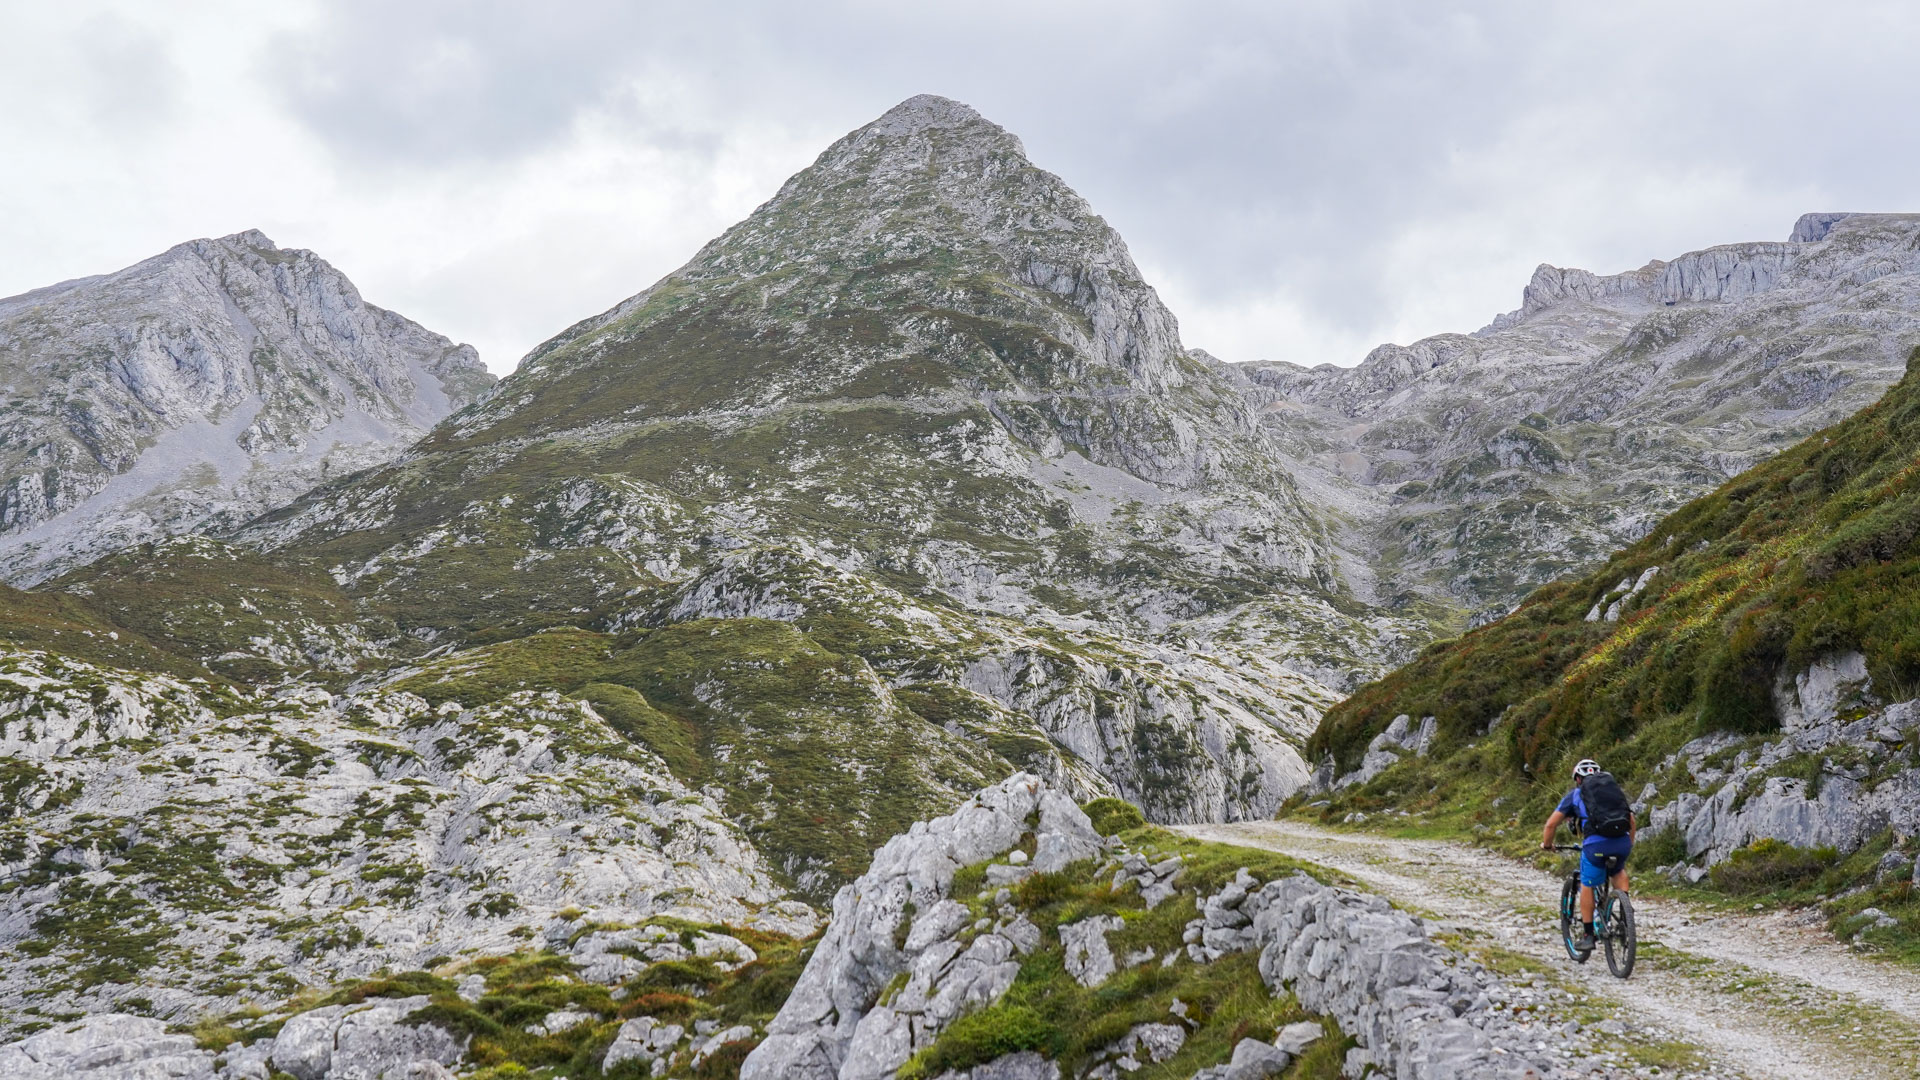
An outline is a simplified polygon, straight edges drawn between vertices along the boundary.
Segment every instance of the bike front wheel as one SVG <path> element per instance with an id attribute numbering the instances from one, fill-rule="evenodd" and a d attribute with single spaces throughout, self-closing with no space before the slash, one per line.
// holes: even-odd
<path id="1" fill-rule="evenodd" d="M 1580 883 L 1577 875 L 1567 878 L 1562 893 L 1560 926 L 1564 946 L 1570 958 L 1577 963 L 1584 963 L 1591 957 L 1591 950 L 1583 951 L 1577 947 L 1579 925 L 1578 910 Z"/>
<path id="2" fill-rule="evenodd" d="M 1608 900 L 1608 932 L 1604 940 L 1609 969 L 1615 976 L 1624 979 L 1631 975 L 1637 956 L 1637 932 L 1631 899 L 1625 895 L 1616 895 Z"/>

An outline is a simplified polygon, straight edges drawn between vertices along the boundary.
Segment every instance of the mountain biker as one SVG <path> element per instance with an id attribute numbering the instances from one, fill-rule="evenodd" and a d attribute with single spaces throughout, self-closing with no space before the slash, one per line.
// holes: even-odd
<path id="1" fill-rule="evenodd" d="M 1594 888 L 1606 879 L 1605 856 L 1620 856 L 1619 871 L 1611 878 L 1614 889 L 1624 897 L 1629 887 L 1625 864 L 1637 834 L 1637 819 L 1615 779 L 1591 759 L 1582 759 L 1573 768 L 1574 785 L 1545 823 L 1541 848 L 1551 850 L 1555 833 L 1562 822 L 1572 817 L 1584 835 L 1580 865 L 1579 911 L 1583 928 L 1577 947 L 1584 951 L 1593 949 L 1598 928 L 1594 918 Z"/>

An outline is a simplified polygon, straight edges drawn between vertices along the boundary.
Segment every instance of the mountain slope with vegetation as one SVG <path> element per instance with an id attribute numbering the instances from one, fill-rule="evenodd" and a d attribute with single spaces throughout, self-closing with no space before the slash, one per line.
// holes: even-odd
<path id="1" fill-rule="evenodd" d="M 620 908 L 623 922 L 669 917 L 736 920 L 835 895 L 885 839 L 1020 769 L 1082 797 L 1126 796 L 1165 822 L 1265 816 L 1308 777 L 1298 747 L 1334 694 L 1286 665 L 1373 670 L 1417 629 L 1343 593 L 1324 535 L 1229 376 L 1180 345 L 1174 323 L 1107 224 L 1005 132 L 954 101 L 917 97 L 838 143 L 746 221 L 649 291 L 545 345 L 495 391 L 392 461 L 333 482 L 246 527 L 127 546 L 0 600 L 0 738 L 15 754 L 0 775 L 0 965 L 23 981 L 1 1026 L 132 1005 L 170 1019 L 330 980 L 517 940 L 572 903 Z M 1251 609 L 1267 636 L 1201 628 Z M 239 263 L 279 275 L 284 264 L 257 250 Z M 146 936 L 130 955 L 116 924 Z M 169 890 L 173 854 L 193 864 Z"/>
<path id="2" fill-rule="evenodd" d="M 1825 899 L 1852 888 L 1829 912 L 1848 932 L 1895 941 L 1920 929 L 1920 908 L 1911 898 L 1920 782 L 1920 541 L 1920 351 L 1913 353 L 1904 378 L 1874 405 L 1688 504 L 1595 572 L 1540 588 L 1510 616 L 1459 638 L 1430 645 L 1415 662 L 1364 688 L 1330 711 L 1308 745 L 1332 794 L 1315 807 L 1328 819 L 1403 814 L 1527 846 L 1579 757 L 1595 757 L 1626 781 L 1647 826 L 1640 863 L 1665 867 L 1674 879 L 1742 893 Z M 1431 740 L 1409 754 L 1410 729 L 1431 716 Z"/>
<path id="3" fill-rule="evenodd" d="M 233 528 L 321 483 L 388 460 L 451 413 L 483 396 L 494 381 L 473 350 L 363 300 L 347 277 L 310 251 L 282 248 L 256 230 L 192 241 L 118 272 L 67 282 L 0 300 L 0 579 L 32 584 L 125 546 L 185 533 Z"/>

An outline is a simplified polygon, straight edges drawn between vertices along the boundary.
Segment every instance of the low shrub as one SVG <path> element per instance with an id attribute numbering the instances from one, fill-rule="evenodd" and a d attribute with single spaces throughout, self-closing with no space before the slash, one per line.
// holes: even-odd
<path id="1" fill-rule="evenodd" d="M 1078 894 L 1080 890 L 1072 878 L 1063 873 L 1034 873 L 1015 885 L 1013 892 L 1016 904 L 1024 910 L 1032 910 L 1065 900 Z"/>
<path id="2" fill-rule="evenodd" d="M 1652 831 L 1641 831 L 1636 839 L 1632 861 L 1638 866 L 1646 869 L 1678 863 L 1688 859 L 1685 838 L 1679 830 L 1670 827 Z"/>
<path id="3" fill-rule="evenodd" d="M 1004 1002 L 962 1017 L 950 1025 L 935 1044 L 900 1070 L 901 1080 L 918 1080 L 939 1075 L 949 1070 L 964 1070 L 1008 1054 L 1031 1050 L 1044 1050 L 1052 1047 L 1060 1033 L 1031 1007 Z"/>
<path id="4" fill-rule="evenodd" d="M 684 1022 L 706 1011 L 708 1007 L 690 996 L 669 991 L 650 991 L 639 994 L 618 1009 L 618 1016 L 623 1020 L 645 1015 L 671 1022 Z"/>
<path id="5" fill-rule="evenodd" d="M 758 1039 L 746 1039 L 729 1042 L 716 1049 L 693 1070 L 693 1076 L 701 1080 L 737 1080 L 742 1066 L 746 1058 L 759 1043 Z"/>
<path id="6" fill-rule="evenodd" d="M 1821 874 L 1839 859 L 1838 853 L 1834 847 L 1799 848 L 1773 838 L 1764 838 L 1734 852 L 1728 860 L 1713 869 L 1711 879 L 1716 888 L 1732 894 L 1755 894 L 1791 886 Z"/>
<path id="7" fill-rule="evenodd" d="M 1144 816 L 1138 807 L 1122 799 L 1108 797 L 1092 800 L 1081 807 L 1090 819 L 1095 830 L 1103 836 L 1110 836 L 1146 825 Z"/>

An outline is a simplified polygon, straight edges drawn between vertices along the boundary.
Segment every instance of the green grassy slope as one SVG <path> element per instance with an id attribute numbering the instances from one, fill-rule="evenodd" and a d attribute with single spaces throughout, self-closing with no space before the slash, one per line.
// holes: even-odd
<path id="1" fill-rule="evenodd" d="M 1505 619 L 1426 649 L 1416 661 L 1362 689 L 1328 714 L 1309 746 L 1315 758 L 1331 754 L 1344 770 L 1356 764 L 1369 740 L 1399 714 L 1438 718 L 1440 755 L 1459 751 L 1492 725 L 1504 741 L 1503 768 L 1558 777 L 1579 756 L 1667 753 L 1679 740 L 1710 731 L 1767 732 L 1779 726 L 1771 691 L 1778 677 L 1837 651 L 1860 650 L 1881 698 L 1898 701 L 1920 692 L 1920 484 L 1920 351 L 1903 379 L 1876 404 L 1682 508 L 1594 573 L 1541 588 Z M 1596 604 L 1606 606 L 1623 591 L 1619 585 L 1657 567 L 1646 588 L 1625 604 L 1617 621 L 1584 620 Z"/>
<path id="2" fill-rule="evenodd" d="M 1369 781 L 1326 797 L 1296 795 L 1291 809 L 1322 819 L 1464 836 L 1522 855 L 1537 846 L 1540 825 L 1563 792 L 1572 763 L 1597 757 L 1635 793 L 1653 781 L 1664 801 L 1706 782 L 1710 796 L 1715 768 L 1738 768 L 1781 724 L 1773 692 L 1777 682 L 1836 652 L 1864 654 L 1875 694 L 1884 702 L 1913 698 L 1920 688 L 1920 354 L 1915 352 L 1905 377 L 1876 404 L 1689 504 L 1592 574 L 1540 588 L 1508 617 L 1458 638 L 1429 646 L 1415 661 L 1362 689 L 1329 712 L 1308 745 L 1314 760 L 1332 759 L 1341 775 L 1356 767 L 1373 737 L 1400 715 L 1437 718 L 1437 736 L 1429 757 L 1408 756 Z M 1912 860 L 1911 843 L 1884 831 L 1853 852 L 1795 849 L 1768 838 L 1741 849 L 1695 886 L 1671 886 L 1710 899 L 1822 905 L 1836 932 L 1920 961 L 1920 904 L 1902 867 Z M 1841 744 L 1822 754 L 1799 754 L 1743 780 L 1734 808 L 1768 775 L 1800 780 L 1814 799 L 1826 774 L 1850 776 L 1870 788 L 1917 766 L 1914 746 L 1883 747 L 1870 755 Z M 1643 834 L 1636 858 L 1644 884 L 1669 887 L 1643 871 L 1685 857 L 1683 839 L 1670 831 Z M 1710 732 L 1730 734 L 1702 779 L 1667 761 L 1684 744 Z M 1644 589 L 1621 602 L 1617 621 L 1586 619 L 1597 606 L 1604 611 L 1651 571 Z M 1894 922 L 1874 924 L 1871 908 L 1890 914 Z"/>

